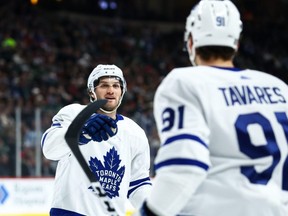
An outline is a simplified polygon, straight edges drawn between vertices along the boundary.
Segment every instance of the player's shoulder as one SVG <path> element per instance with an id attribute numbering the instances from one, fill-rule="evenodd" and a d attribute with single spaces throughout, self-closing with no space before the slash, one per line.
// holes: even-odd
<path id="1" fill-rule="evenodd" d="M 253 69 L 247 69 L 246 68 L 245 73 L 253 78 L 257 79 L 258 81 L 262 81 L 264 83 L 275 84 L 283 86 L 287 86 L 287 85 L 284 81 L 270 73 Z"/>
<path id="2" fill-rule="evenodd" d="M 246 74 L 252 77 L 267 79 L 268 78 L 278 82 L 278 81 L 283 82 L 282 80 L 275 76 L 270 73 L 258 70 L 252 69 L 231 68 L 227 68 L 208 66 L 190 66 L 188 67 L 181 67 L 173 69 L 164 79 L 166 82 L 172 80 L 176 81 L 179 80 L 183 81 L 192 82 L 198 83 L 198 79 L 201 79 L 203 83 L 203 81 L 213 80 L 216 76 L 224 77 L 228 75 L 229 74 L 233 76 L 235 75 L 238 76 L 246 75 Z"/>
<path id="3" fill-rule="evenodd" d="M 77 103 L 73 103 L 68 105 L 67 105 L 63 107 L 58 111 L 57 115 L 61 114 L 65 114 L 76 115 L 88 105 L 84 105 Z"/>
<path id="4" fill-rule="evenodd" d="M 180 67 L 172 69 L 161 82 L 159 86 L 158 87 L 158 92 L 162 90 L 160 89 L 164 89 L 163 91 L 167 91 L 165 89 L 168 88 L 172 89 L 170 88 L 176 89 L 180 86 L 182 86 L 186 83 L 190 85 L 195 82 L 197 83 L 197 80 L 201 78 L 197 78 L 201 72 L 197 69 L 200 67 L 196 66 L 198 67 L 188 66 L 190 67 Z"/>
<path id="5" fill-rule="evenodd" d="M 122 124 L 128 125 L 134 128 L 141 129 L 141 127 L 132 119 L 126 116 L 119 114 L 117 114 L 117 119 L 119 123 L 124 123 Z"/>
<path id="6" fill-rule="evenodd" d="M 196 67 L 192 66 L 187 66 L 185 67 L 178 67 L 171 70 L 170 73 L 168 73 L 167 77 L 171 77 L 169 76 L 175 77 L 176 75 L 176 77 L 180 75 L 185 75 L 183 74 L 192 73 L 190 72 L 194 73 L 198 71 L 199 66 Z"/>
<path id="7" fill-rule="evenodd" d="M 170 73 L 176 75 L 174 74 L 180 73 L 180 74 L 184 73 L 186 74 L 187 72 L 194 73 L 196 74 L 200 72 L 201 73 L 203 71 L 207 71 L 205 72 L 212 70 L 214 70 L 214 67 L 208 66 L 200 65 L 198 66 L 191 66 L 179 67 L 172 69 Z"/>
<path id="8" fill-rule="evenodd" d="M 189 66 L 185 67 L 180 67 L 172 69 L 167 75 L 164 79 L 163 81 L 167 82 L 172 81 L 176 81 L 178 80 L 190 82 L 190 80 L 194 80 L 203 76 L 205 76 L 206 73 L 212 70 L 213 70 L 213 68 L 205 66 Z"/>
<path id="9" fill-rule="evenodd" d="M 145 134 L 144 130 L 142 129 L 138 123 L 137 123 L 132 119 L 126 116 L 119 114 L 117 114 L 117 120 L 118 120 L 117 122 L 121 125 L 123 125 L 124 130 L 126 130 L 130 132 L 136 134 L 134 135 L 139 134 Z"/>

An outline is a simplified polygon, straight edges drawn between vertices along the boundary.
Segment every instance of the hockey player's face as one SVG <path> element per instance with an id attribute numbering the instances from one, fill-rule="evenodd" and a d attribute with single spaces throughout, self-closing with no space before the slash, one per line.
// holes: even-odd
<path id="1" fill-rule="evenodd" d="M 121 95 L 122 90 L 120 81 L 116 79 L 113 77 L 105 77 L 101 78 L 98 85 L 96 86 L 95 91 L 98 100 L 99 99 L 104 99 L 109 100 L 103 108 L 108 111 L 110 111 L 114 110 L 117 106 L 119 102 Z"/>

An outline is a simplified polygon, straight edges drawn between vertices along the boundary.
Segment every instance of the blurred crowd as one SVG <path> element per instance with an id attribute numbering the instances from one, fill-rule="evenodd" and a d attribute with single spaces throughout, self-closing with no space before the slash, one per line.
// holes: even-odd
<path id="1" fill-rule="evenodd" d="M 86 80 L 93 68 L 98 64 L 114 64 L 120 67 L 123 71 L 128 84 L 128 90 L 121 106 L 119 112 L 133 119 L 146 131 L 151 147 L 151 165 L 160 145 L 153 117 L 153 101 L 154 93 L 158 85 L 168 72 L 175 67 L 191 65 L 187 55 L 183 50 L 183 45 L 184 22 L 180 25 L 164 23 L 148 23 L 123 20 L 116 18 L 111 19 L 63 13 L 53 13 L 38 9 L 24 4 L 16 7 L 12 5 L 0 8 L 0 143 L 0 176 L 16 176 L 16 131 L 16 121 L 15 110 L 20 107 L 21 113 L 21 140 L 22 176 L 35 176 L 35 156 L 36 146 L 41 144 L 35 126 L 35 110 L 39 109 L 41 113 L 41 132 L 45 131 L 51 125 L 51 119 L 61 107 L 74 102 L 84 104 L 89 103 L 86 87 Z M 235 64 L 239 67 L 263 70 L 276 76 L 288 84 L 288 53 L 286 36 L 288 32 L 288 28 L 283 17 L 276 19 L 257 19 L 249 14 L 244 14 L 244 34 L 238 54 L 235 59 Z M 41 176 L 54 176 L 56 162 L 49 161 L 42 157 Z M 152 165 L 151 175 L 154 174 Z"/>

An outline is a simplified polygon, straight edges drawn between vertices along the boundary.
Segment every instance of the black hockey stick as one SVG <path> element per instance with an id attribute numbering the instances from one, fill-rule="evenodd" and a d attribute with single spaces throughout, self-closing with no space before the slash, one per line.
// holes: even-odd
<path id="1" fill-rule="evenodd" d="M 92 185 L 93 192 L 98 196 L 103 203 L 108 212 L 110 216 L 115 216 L 118 214 L 117 213 L 111 202 L 109 198 L 106 194 L 104 188 L 103 190 L 99 181 L 94 174 L 90 169 L 79 148 L 79 143 L 78 143 L 81 130 L 84 124 L 89 117 L 99 109 L 107 103 L 107 100 L 98 100 L 92 103 L 91 103 L 79 113 L 70 125 L 65 135 L 65 139 L 72 152 L 90 181 Z"/>

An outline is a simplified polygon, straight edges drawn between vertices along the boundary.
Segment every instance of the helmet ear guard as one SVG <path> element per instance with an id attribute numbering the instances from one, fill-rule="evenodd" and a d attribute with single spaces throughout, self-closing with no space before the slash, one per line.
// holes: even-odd
<path id="1" fill-rule="evenodd" d="M 206 46 L 225 46 L 230 47 L 236 50 L 237 49 L 241 31 L 242 31 L 242 22 L 240 18 L 240 14 L 238 10 L 234 4 L 229 0 L 225 0 L 221 1 L 217 0 L 201 0 L 191 11 L 189 16 L 187 17 L 186 22 L 184 37 L 184 41 L 187 49 L 187 44 L 190 34 L 192 35 L 193 46 L 189 53 L 190 59 L 193 65 L 194 64 L 195 56 L 195 49 L 199 47 Z"/>

